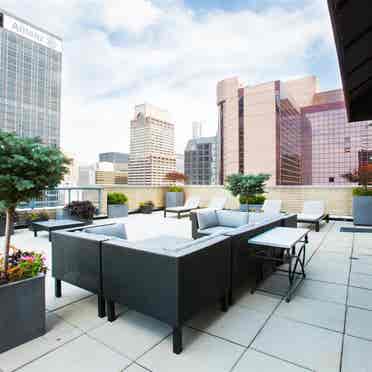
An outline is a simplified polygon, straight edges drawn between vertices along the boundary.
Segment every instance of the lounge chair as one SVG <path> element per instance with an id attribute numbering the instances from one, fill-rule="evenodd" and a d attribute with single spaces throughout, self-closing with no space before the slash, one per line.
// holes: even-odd
<path id="1" fill-rule="evenodd" d="M 262 212 L 268 215 L 275 215 L 280 214 L 282 205 L 282 201 L 280 200 L 265 200 L 265 201 L 262 208 Z"/>
<path id="2" fill-rule="evenodd" d="M 211 200 L 207 207 L 207 209 L 216 210 L 220 210 L 224 209 L 225 205 L 227 201 L 227 198 L 225 197 L 216 197 Z"/>
<path id="3" fill-rule="evenodd" d="M 200 197 L 191 197 L 186 200 L 185 206 L 166 208 L 164 210 L 164 217 L 166 217 L 167 213 L 176 213 L 179 219 L 180 218 L 181 218 L 182 213 L 188 213 L 199 208 L 200 201 Z"/>
<path id="4" fill-rule="evenodd" d="M 320 223 L 322 220 L 329 221 L 329 215 L 325 211 L 325 205 L 324 201 L 305 201 L 304 204 L 302 213 L 298 214 L 298 222 L 303 223 L 315 224 L 315 231 L 319 233 L 320 227 Z"/>

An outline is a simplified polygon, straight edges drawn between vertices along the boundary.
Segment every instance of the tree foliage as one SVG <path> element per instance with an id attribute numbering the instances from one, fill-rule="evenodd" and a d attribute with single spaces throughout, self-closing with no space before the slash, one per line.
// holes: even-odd
<path id="1" fill-rule="evenodd" d="M 270 179 L 271 175 L 267 174 L 260 174 L 262 173 L 256 175 L 252 174 L 245 175 L 243 174 L 234 174 L 227 177 L 227 183 L 225 187 L 235 196 L 238 196 L 246 198 L 262 194 L 265 192 L 265 188 L 266 182 Z"/>
<path id="2" fill-rule="evenodd" d="M 17 205 L 21 202 L 26 202 L 34 198 L 40 197 L 45 189 L 53 189 L 62 181 L 64 176 L 68 171 L 69 160 L 64 155 L 58 148 L 45 146 L 39 140 L 26 138 L 21 138 L 12 133 L 0 131 L 0 200 L 2 205 L 5 209 L 6 217 L 5 245 L 4 254 L 4 272 L 7 273 L 10 244 L 11 228 L 13 221 L 13 216 Z"/>
<path id="3" fill-rule="evenodd" d="M 173 171 L 174 172 L 170 172 L 165 175 L 165 179 L 168 181 L 173 182 L 182 182 L 186 181 L 187 177 L 182 173 L 181 172 Z"/>

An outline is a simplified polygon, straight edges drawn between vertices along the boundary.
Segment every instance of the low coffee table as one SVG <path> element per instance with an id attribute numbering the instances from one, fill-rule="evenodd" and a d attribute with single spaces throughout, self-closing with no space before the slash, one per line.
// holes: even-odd
<path id="1" fill-rule="evenodd" d="M 31 226 L 33 231 L 34 231 L 34 237 L 37 237 L 37 232 L 40 231 L 45 230 L 43 231 L 48 231 L 49 235 L 49 241 L 51 241 L 51 235 L 52 231 L 61 230 L 69 228 L 80 227 L 89 224 L 88 222 L 81 221 L 69 219 L 64 219 L 58 220 L 50 219 L 52 220 L 44 221 L 40 221 L 32 222 Z"/>

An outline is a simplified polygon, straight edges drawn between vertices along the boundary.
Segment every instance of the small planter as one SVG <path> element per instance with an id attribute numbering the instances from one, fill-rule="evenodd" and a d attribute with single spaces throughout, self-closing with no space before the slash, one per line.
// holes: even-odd
<path id="1" fill-rule="evenodd" d="M 353 212 L 354 224 L 357 225 L 372 226 L 372 196 L 354 196 L 353 199 Z"/>
<path id="2" fill-rule="evenodd" d="M 15 347 L 45 334 L 45 276 L 41 274 L 37 277 L 16 282 L 0 285 L 0 353 L 4 352 Z"/>
<path id="3" fill-rule="evenodd" d="M 128 205 L 124 204 L 108 204 L 108 217 L 111 218 L 127 217 L 128 215 Z"/>
<path id="4" fill-rule="evenodd" d="M 262 209 L 262 204 L 240 204 L 240 211 L 245 212 L 260 212 Z"/>
<path id="5" fill-rule="evenodd" d="M 152 214 L 153 208 L 152 206 L 143 206 L 141 207 L 140 208 L 140 212 L 144 214 Z"/>
<path id="6" fill-rule="evenodd" d="M 182 206 L 184 205 L 184 193 L 182 192 L 167 192 L 166 195 L 166 202 L 165 204 L 167 208 Z"/>

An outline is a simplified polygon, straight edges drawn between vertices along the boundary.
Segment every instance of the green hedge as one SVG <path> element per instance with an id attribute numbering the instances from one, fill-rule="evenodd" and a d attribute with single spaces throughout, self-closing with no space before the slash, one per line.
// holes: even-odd
<path id="1" fill-rule="evenodd" d="M 353 189 L 353 196 L 372 196 L 372 188 L 364 189 L 366 188 L 358 187 Z"/>
<path id="2" fill-rule="evenodd" d="M 182 192 L 184 191 L 183 187 L 179 186 L 170 186 L 168 191 L 171 192 Z"/>
<path id="3" fill-rule="evenodd" d="M 128 202 L 128 198 L 124 193 L 116 192 L 109 192 L 107 198 L 107 203 L 111 205 L 116 205 L 125 204 Z"/>
<path id="4" fill-rule="evenodd" d="M 262 205 L 266 199 L 267 198 L 263 195 L 245 196 L 241 195 L 239 198 L 240 204 L 249 204 Z"/>

